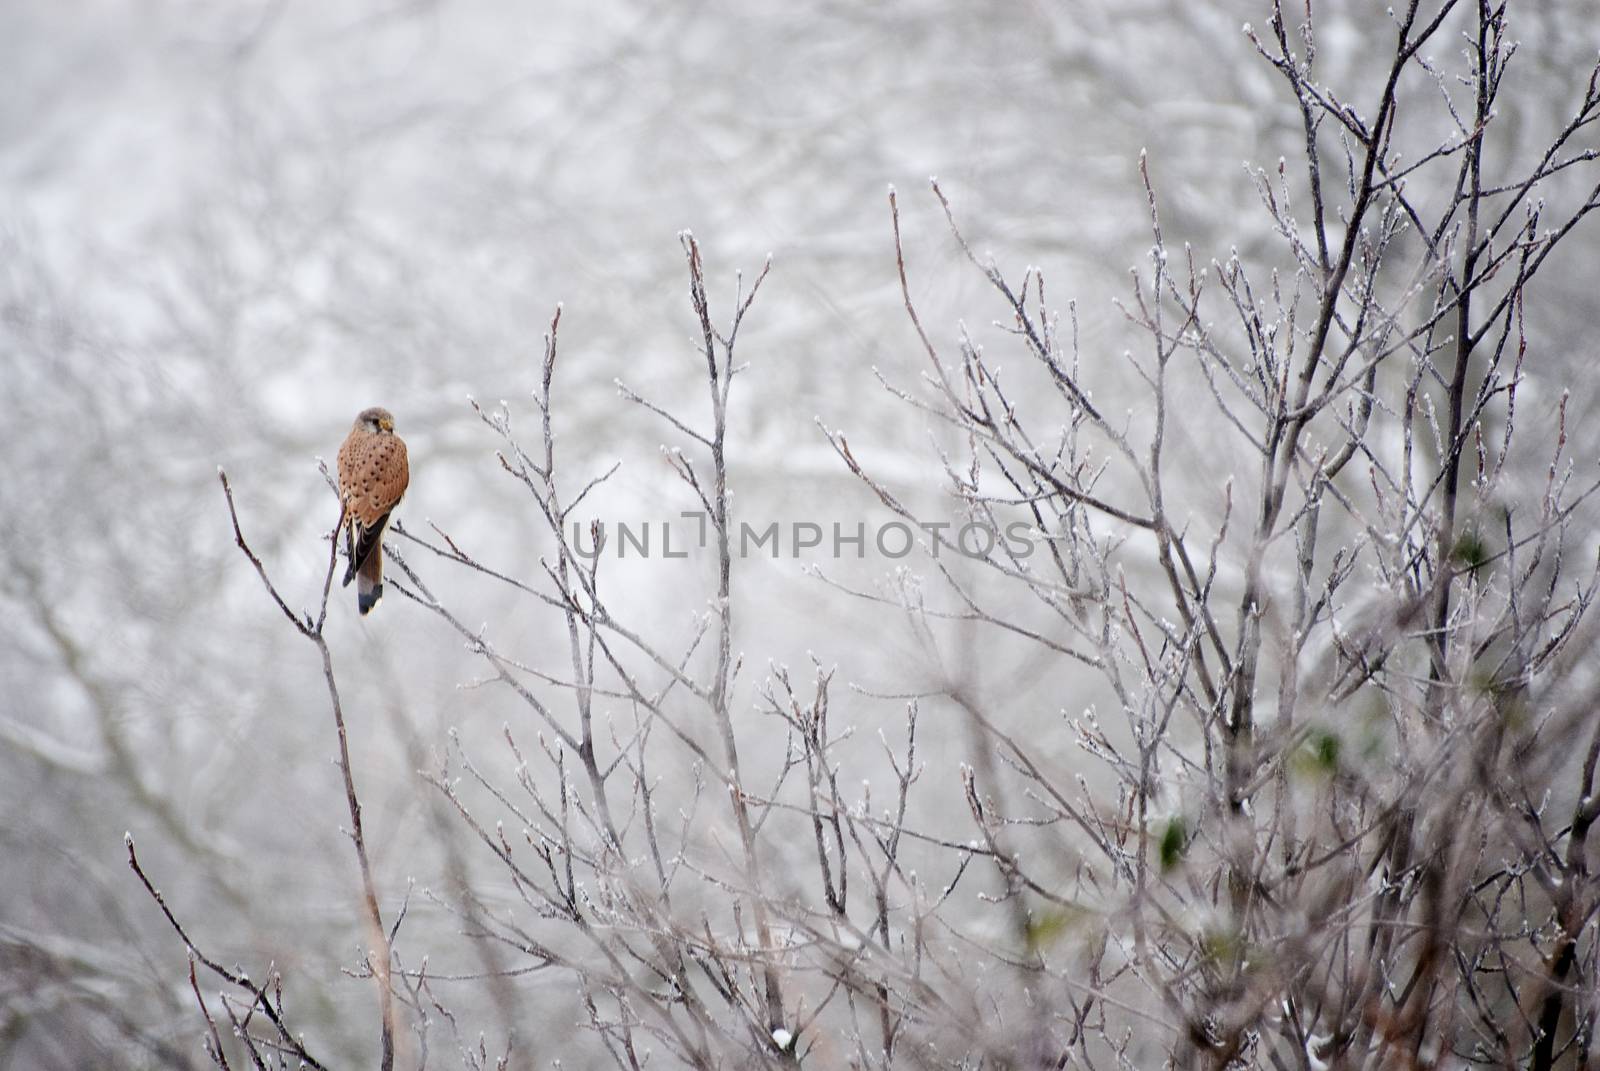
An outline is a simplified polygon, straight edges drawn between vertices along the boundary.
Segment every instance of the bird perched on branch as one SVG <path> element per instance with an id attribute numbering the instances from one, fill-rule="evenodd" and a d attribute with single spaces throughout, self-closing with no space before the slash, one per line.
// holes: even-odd
<path id="1" fill-rule="evenodd" d="M 357 580 L 359 613 L 366 616 L 382 597 L 382 541 L 391 513 L 404 495 L 410 481 L 406 445 L 394 432 L 394 417 L 384 408 L 374 407 L 362 410 L 338 453 L 338 480 L 347 537 L 349 565 L 341 584 L 348 586 L 353 579 Z"/>

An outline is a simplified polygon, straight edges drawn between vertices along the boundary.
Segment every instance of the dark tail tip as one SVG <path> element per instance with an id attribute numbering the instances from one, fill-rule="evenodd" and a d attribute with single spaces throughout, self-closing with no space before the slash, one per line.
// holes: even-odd
<path id="1" fill-rule="evenodd" d="M 341 583 L 341 587 L 348 587 L 356 575 L 356 569 L 353 563 L 348 566 Z"/>
<path id="2" fill-rule="evenodd" d="M 359 613 L 364 616 L 371 611 L 382 597 L 383 587 L 381 583 L 373 586 L 371 590 L 358 594 L 358 605 Z"/>

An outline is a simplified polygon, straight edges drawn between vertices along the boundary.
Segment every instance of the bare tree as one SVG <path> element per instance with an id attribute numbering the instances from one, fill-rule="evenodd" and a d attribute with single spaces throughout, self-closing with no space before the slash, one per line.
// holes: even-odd
<path id="1" fill-rule="evenodd" d="M 1002 701 L 974 699 L 955 675 L 943 690 L 965 708 L 992 769 L 977 763 L 968 800 L 1013 906 L 1017 991 L 1050 991 L 1052 1010 L 1001 1046 L 1023 1062 L 1121 1059 L 1127 1035 L 1103 1025 L 1098 1050 L 1081 1029 L 1097 1002 L 1100 1021 L 1152 1015 L 1166 1028 L 1164 1047 L 1180 1065 L 1431 1066 L 1443 1062 L 1588 1066 L 1594 1011 L 1590 923 L 1598 901 L 1585 858 L 1600 734 L 1592 725 L 1592 680 L 1582 667 L 1595 581 L 1591 541 L 1572 525 L 1594 490 L 1566 458 L 1566 398 L 1544 408 L 1553 436 L 1520 432 L 1518 394 L 1544 370 L 1525 328 L 1532 283 L 1560 242 L 1600 204 L 1590 141 L 1600 109 L 1593 69 L 1554 139 L 1532 160 L 1497 155 L 1495 107 L 1513 58 L 1505 4 L 1411 4 L 1395 13 L 1390 66 L 1374 104 L 1317 80 L 1315 21 L 1274 4 L 1266 34 L 1247 33 L 1298 103 L 1305 135 L 1298 162 L 1253 173 L 1283 250 L 1264 265 L 1169 246 L 1145 160 L 1153 247 L 1124 312 L 1149 343 L 1125 359 L 1149 399 L 1137 421 L 1101 410 L 1090 387 L 1106 363 L 1079 352 L 1074 309 L 1064 325 L 1035 269 L 1014 280 L 972 254 L 935 184 L 956 239 L 1002 298 L 1010 329 L 1045 381 L 1008 379 L 970 337 L 947 359 L 905 301 L 929 359 L 928 394 L 891 390 L 956 429 L 965 453 L 941 458 L 962 516 L 994 533 L 1020 514 L 1050 549 L 1046 556 L 990 552 L 982 588 L 943 568 L 955 616 L 1012 632 L 1100 672 L 1119 724 L 1104 726 L 1092 710 L 1073 723 L 1083 749 L 1104 765 L 1112 787 L 1086 795 L 1007 727 Z M 1091 965 L 1038 948 L 1039 918 L 1088 911 L 1097 918 Z M 1418 154 L 1411 126 L 1421 83 L 1449 113 L 1449 136 Z M 897 514 L 924 523 L 833 434 L 839 455 Z M 1172 451 L 1205 407 L 1223 419 L 1205 422 L 1202 465 Z M 1465 42 L 1460 69 L 1433 65 L 1424 51 L 1441 37 Z M 1069 886 L 1034 862 L 1081 859 Z"/>

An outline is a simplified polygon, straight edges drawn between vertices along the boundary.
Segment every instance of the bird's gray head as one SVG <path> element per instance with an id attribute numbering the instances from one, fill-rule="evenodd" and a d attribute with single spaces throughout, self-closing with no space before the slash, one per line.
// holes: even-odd
<path id="1" fill-rule="evenodd" d="M 394 419 L 392 415 L 387 409 L 380 407 L 371 407 L 362 411 L 355 420 L 356 427 L 371 432 L 392 432 L 394 428 Z"/>

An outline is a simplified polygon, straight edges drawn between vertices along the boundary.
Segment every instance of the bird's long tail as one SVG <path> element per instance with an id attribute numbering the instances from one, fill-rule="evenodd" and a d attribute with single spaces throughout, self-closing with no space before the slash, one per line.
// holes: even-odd
<path id="1" fill-rule="evenodd" d="M 390 517 L 386 514 L 373 527 L 353 526 L 351 565 L 343 582 L 347 585 L 352 577 L 357 581 L 358 609 L 363 616 L 369 613 L 382 596 L 382 579 L 383 557 L 381 544 Z"/>
<path id="2" fill-rule="evenodd" d="M 382 574 L 382 552 L 374 552 L 357 573 L 358 608 L 361 615 L 366 615 L 372 610 L 381 598 L 383 593 Z"/>

